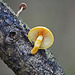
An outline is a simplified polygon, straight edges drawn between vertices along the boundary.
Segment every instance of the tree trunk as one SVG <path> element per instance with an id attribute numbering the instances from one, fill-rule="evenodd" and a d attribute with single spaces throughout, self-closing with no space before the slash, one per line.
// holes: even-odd
<path id="1" fill-rule="evenodd" d="M 2 60 L 6 63 L 9 68 L 13 70 L 16 75 L 64 75 L 64 74 L 61 67 L 57 64 L 53 56 L 49 51 L 50 50 L 39 50 L 35 55 L 31 55 L 30 52 L 33 47 L 33 44 L 29 42 L 28 37 L 29 36 L 27 36 L 30 29 L 27 26 L 24 22 L 21 22 L 23 21 L 19 19 L 15 14 L 4 2 L 0 2 L 0 56 Z"/>

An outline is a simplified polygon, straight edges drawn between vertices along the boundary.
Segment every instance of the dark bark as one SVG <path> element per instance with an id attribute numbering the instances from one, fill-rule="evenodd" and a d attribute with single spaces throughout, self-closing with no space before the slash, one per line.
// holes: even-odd
<path id="1" fill-rule="evenodd" d="M 64 74 L 61 67 L 57 64 L 52 54 L 50 53 L 48 54 L 47 50 L 39 50 L 35 55 L 31 55 L 30 52 L 33 47 L 33 46 L 29 41 L 27 35 L 30 29 L 22 22 L 21 22 L 19 18 L 15 16 L 15 15 L 9 8 L 5 3 L 1 2 L 0 3 L 0 56 L 2 60 L 6 63 L 9 68 L 13 70 L 16 75 L 64 75 Z"/>

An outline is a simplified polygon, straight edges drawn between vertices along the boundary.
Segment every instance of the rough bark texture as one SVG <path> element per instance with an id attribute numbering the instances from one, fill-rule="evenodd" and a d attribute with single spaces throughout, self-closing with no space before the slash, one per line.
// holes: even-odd
<path id="1" fill-rule="evenodd" d="M 29 41 L 27 35 L 30 29 L 22 22 L 20 21 L 18 17 L 17 18 L 11 9 L 5 4 L 6 3 L 0 2 L 0 56 L 2 60 L 6 63 L 9 68 L 13 70 L 16 75 L 64 75 L 64 74 L 61 67 L 57 64 L 53 56 L 50 52 L 48 54 L 49 49 L 48 51 L 46 50 L 40 50 L 36 53 L 38 54 L 32 55 L 31 56 L 30 52 L 33 47 L 33 46 Z"/>

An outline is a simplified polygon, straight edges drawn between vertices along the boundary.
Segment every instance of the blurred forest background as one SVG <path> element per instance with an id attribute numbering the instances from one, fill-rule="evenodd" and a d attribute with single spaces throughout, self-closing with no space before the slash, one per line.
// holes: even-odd
<path id="1" fill-rule="evenodd" d="M 57 62 L 62 66 L 65 73 L 65 75 L 75 75 L 75 0 L 4 0 L 4 2 L 5 2 L 13 9 L 16 14 L 19 9 L 19 4 L 23 2 L 25 2 L 27 5 L 28 6 L 26 10 L 21 13 L 20 16 L 23 20 L 23 21 L 27 23 L 30 28 L 32 28 L 39 25 L 42 25 L 48 28 L 53 32 L 55 39 L 54 43 L 49 49 L 53 54 L 56 58 Z M 8 68 L 7 67 L 0 59 L 0 75 L 14 75 L 14 73 Z"/>

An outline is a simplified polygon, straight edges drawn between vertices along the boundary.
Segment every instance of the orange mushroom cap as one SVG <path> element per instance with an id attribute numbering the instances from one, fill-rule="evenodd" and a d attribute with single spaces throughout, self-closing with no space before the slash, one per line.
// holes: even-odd
<path id="1" fill-rule="evenodd" d="M 29 31 L 28 35 L 28 39 L 29 39 L 31 43 L 32 41 L 35 45 L 35 42 L 38 36 L 41 35 L 43 36 L 43 39 L 39 48 L 40 49 L 46 49 L 50 47 L 53 43 L 54 41 L 54 37 L 51 31 L 47 28 L 42 26 L 37 26 L 39 27 L 35 27 Z"/>

